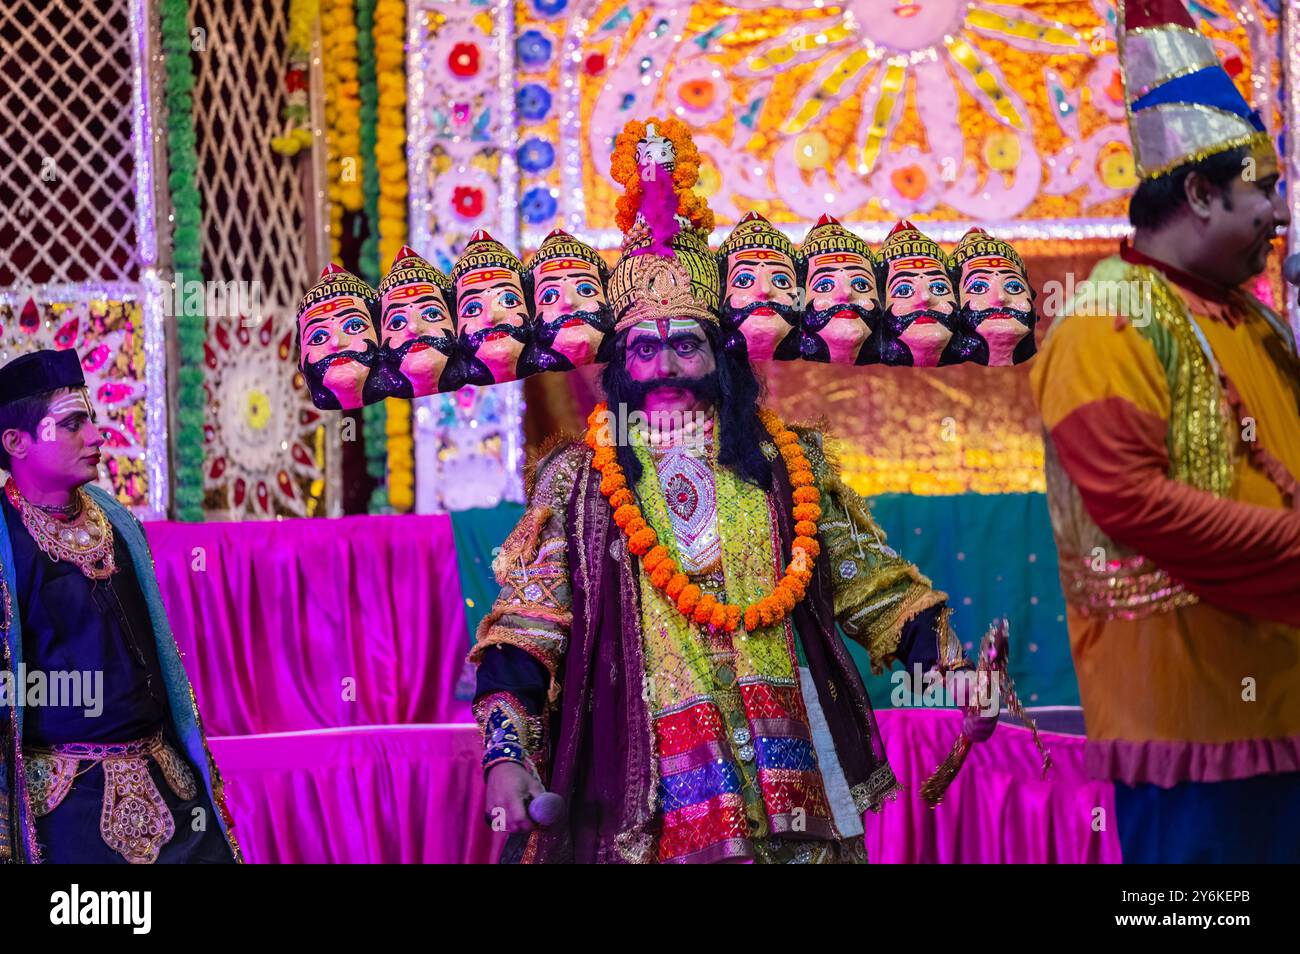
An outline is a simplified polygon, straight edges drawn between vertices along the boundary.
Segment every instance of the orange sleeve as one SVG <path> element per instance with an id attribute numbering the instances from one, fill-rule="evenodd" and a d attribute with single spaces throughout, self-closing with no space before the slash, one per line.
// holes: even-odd
<path id="1" fill-rule="evenodd" d="M 1151 345 L 1130 326 L 1117 328 L 1113 318 L 1065 318 L 1053 332 L 1032 375 L 1033 385 L 1061 465 L 1074 483 L 1091 518 L 1109 536 L 1143 554 L 1207 602 L 1237 612 L 1300 626 L 1300 514 L 1221 498 L 1168 477 L 1168 395 L 1163 373 Z"/>

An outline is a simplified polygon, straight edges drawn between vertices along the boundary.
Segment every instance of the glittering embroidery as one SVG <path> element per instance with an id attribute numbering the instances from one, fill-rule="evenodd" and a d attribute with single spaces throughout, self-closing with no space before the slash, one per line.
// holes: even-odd
<path id="1" fill-rule="evenodd" d="M 151 864 L 156 861 L 161 849 L 175 834 L 175 824 L 171 813 L 151 777 L 146 759 L 140 757 L 120 756 L 103 759 L 102 764 L 104 775 L 104 796 L 101 810 L 100 833 L 105 843 L 131 864 Z"/>
<path id="2" fill-rule="evenodd" d="M 24 768 L 32 811 L 36 817 L 47 815 L 57 807 L 71 790 L 76 774 L 78 759 L 53 753 L 29 750 Z"/>

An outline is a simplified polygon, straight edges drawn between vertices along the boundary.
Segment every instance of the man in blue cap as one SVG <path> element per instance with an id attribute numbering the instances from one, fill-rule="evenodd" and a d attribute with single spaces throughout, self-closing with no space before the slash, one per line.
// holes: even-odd
<path id="1" fill-rule="evenodd" d="M 229 863 L 239 859 L 224 811 L 220 778 L 206 748 L 195 702 L 166 618 L 142 526 L 113 497 L 96 486 L 102 441 L 76 353 L 48 350 L 25 354 L 0 368 L 0 464 L 10 475 L 0 496 L 0 627 L 3 637 L 3 669 L 0 673 L 0 861 L 12 863 Z"/>

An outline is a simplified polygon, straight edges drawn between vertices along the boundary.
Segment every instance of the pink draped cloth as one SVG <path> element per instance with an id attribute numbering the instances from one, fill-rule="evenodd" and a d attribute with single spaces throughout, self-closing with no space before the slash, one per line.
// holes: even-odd
<path id="1" fill-rule="evenodd" d="M 470 722 L 469 703 L 454 699 L 454 689 L 469 648 L 450 517 L 442 516 L 359 516 L 325 520 L 189 524 L 154 521 L 146 525 L 162 595 L 209 735 L 238 735 L 364 725 Z"/>
<path id="2" fill-rule="evenodd" d="M 229 806 L 236 822 L 235 836 L 250 863 L 489 863 L 498 857 L 505 835 L 493 833 L 485 823 L 481 736 L 474 725 L 422 725 L 385 726 L 209 739 L 211 749 L 223 772 Z"/>
<path id="3" fill-rule="evenodd" d="M 919 796 L 921 786 L 947 755 L 960 730 L 961 714 L 951 710 L 885 710 L 877 713 L 888 757 L 905 790 L 877 816 L 867 816 L 867 852 L 871 862 L 898 863 L 1118 863 L 1122 859 L 1115 820 L 1114 785 L 1091 778 L 1084 771 L 1085 740 L 1081 736 L 1039 733 L 1053 763 L 1045 781 L 1040 776 L 1041 761 L 1027 728 L 1001 723 L 988 741 L 974 746 L 940 806 L 931 810 Z"/>
<path id="4" fill-rule="evenodd" d="M 451 524 L 448 517 L 405 516 L 213 524 L 146 524 L 164 601 L 196 693 L 213 751 L 225 778 L 237 838 L 250 862 L 488 862 L 499 854 L 501 838 L 485 826 L 480 737 L 465 703 L 453 698 L 468 646 Z M 925 779 L 945 757 L 959 729 L 960 715 L 952 711 L 907 710 L 878 712 L 887 752 L 907 791 L 867 821 L 867 853 L 875 862 L 1112 862 L 1120 860 L 1112 786 L 1085 776 L 1083 737 L 1045 734 L 1055 765 L 1046 782 L 1038 777 L 1038 758 L 1026 730 L 1002 724 L 989 742 L 975 747 L 941 807 L 931 811 L 916 795 Z"/>

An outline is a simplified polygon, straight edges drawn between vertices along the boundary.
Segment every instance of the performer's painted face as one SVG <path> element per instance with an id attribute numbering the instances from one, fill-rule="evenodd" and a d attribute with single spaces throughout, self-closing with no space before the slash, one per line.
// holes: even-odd
<path id="1" fill-rule="evenodd" d="M 873 264 L 857 252 L 839 251 L 814 255 L 809 258 L 806 285 L 807 307 L 804 316 L 804 329 L 814 340 L 812 350 L 816 360 L 828 360 L 832 363 L 854 364 L 880 316 L 881 309 Z"/>
<path id="2" fill-rule="evenodd" d="M 592 363 L 606 335 L 613 331 L 613 317 L 599 273 L 591 263 L 579 258 L 556 258 L 543 262 L 534 272 L 535 327 L 538 343 L 563 355 L 576 367 Z"/>
<path id="3" fill-rule="evenodd" d="M 455 346 L 455 324 L 441 288 L 429 281 L 395 286 L 386 292 L 381 299 L 381 323 L 384 347 L 391 350 L 399 371 L 412 385 L 414 398 L 438 392 L 439 379 Z"/>
<path id="4" fill-rule="evenodd" d="M 38 490 L 60 491 L 80 486 L 97 478 L 101 461 L 100 447 L 104 444 L 104 438 L 97 425 L 96 415 L 84 388 L 62 388 L 53 392 L 44 415 L 31 434 L 13 427 L 3 433 L 4 444 L 26 481 Z"/>
<path id="5" fill-rule="evenodd" d="M 344 410 L 362 407 L 365 383 L 377 356 L 379 343 L 371 311 L 363 299 L 348 295 L 328 299 L 317 304 L 301 316 L 299 324 L 302 368 L 317 407 L 332 407 L 334 401 Z"/>
<path id="6" fill-rule="evenodd" d="M 941 262 L 929 256 L 915 256 L 897 259 L 889 263 L 885 286 L 885 336 L 896 339 L 910 351 L 913 365 L 921 367 L 938 366 L 939 359 L 957 327 L 956 298 L 947 270 Z"/>
<path id="7" fill-rule="evenodd" d="M 1023 272 L 1008 258 L 1001 256 L 977 256 L 963 263 L 960 276 L 961 321 L 966 333 L 982 339 L 988 346 L 988 364 L 992 366 L 1010 366 L 1015 348 L 1026 335 L 1032 333 L 1034 317 L 1030 286 Z"/>
<path id="8" fill-rule="evenodd" d="M 654 420 L 657 415 L 708 410 L 718 399 L 715 356 L 705 331 L 695 319 L 683 318 L 640 321 L 629 329 L 625 349 L 625 367 L 634 385 L 633 394 L 629 396 L 630 410 L 642 410 Z"/>
<path id="9" fill-rule="evenodd" d="M 745 338 L 750 360 L 797 359 L 798 327 L 800 317 L 799 296 L 793 263 L 787 255 L 773 249 L 757 248 L 734 252 L 727 257 L 727 278 L 722 310 L 725 327 L 739 331 Z"/>
<path id="10" fill-rule="evenodd" d="M 467 271 L 456 283 L 459 332 L 471 355 L 484 363 L 490 371 L 495 382 L 516 380 L 518 360 L 527 339 L 527 309 L 519 274 L 511 269 L 494 266 Z"/>

